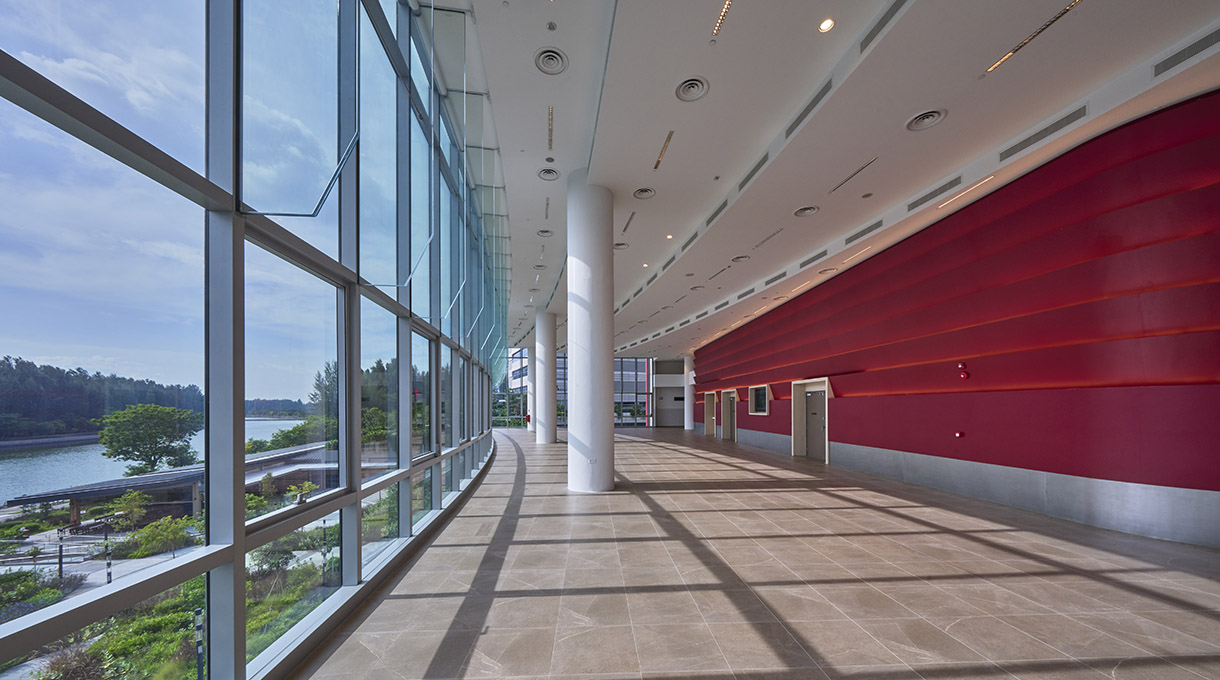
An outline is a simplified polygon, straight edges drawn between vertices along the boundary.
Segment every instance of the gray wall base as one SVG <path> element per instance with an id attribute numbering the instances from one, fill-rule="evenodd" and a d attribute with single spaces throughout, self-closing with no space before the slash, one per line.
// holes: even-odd
<path id="1" fill-rule="evenodd" d="M 1036 512 L 1084 524 L 1155 538 L 1220 548 L 1220 492 L 1093 479 L 844 443 L 830 442 L 830 464 Z"/>
<path id="2" fill-rule="evenodd" d="M 704 424 L 700 422 L 694 422 L 694 432 L 701 435 L 705 432 L 704 428 Z"/>
<path id="3" fill-rule="evenodd" d="M 790 435 L 786 435 L 757 431 L 748 430 L 739 428 L 737 432 L 737 443 L 764 449 L 790 456 L 792 444 Z"/>

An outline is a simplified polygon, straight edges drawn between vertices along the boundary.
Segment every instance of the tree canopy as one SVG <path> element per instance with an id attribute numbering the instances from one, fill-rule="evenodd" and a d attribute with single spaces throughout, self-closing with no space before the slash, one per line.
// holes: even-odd
<path id="1" fill-rule="evenodd" d="M 163 467 L 181 467 L 198 462 L 194 451 L 190 448 L 189 439 L 204 427 L 204 418 L 202 414 L 187 410 L 149 404 L 138 404 L 106 415 L 94 421 L 103 427 L 98 440 L 105 448 L 104 455 L 111 458 L 133 462 L 124 471 L 127 476 L 155 471 Z"/>

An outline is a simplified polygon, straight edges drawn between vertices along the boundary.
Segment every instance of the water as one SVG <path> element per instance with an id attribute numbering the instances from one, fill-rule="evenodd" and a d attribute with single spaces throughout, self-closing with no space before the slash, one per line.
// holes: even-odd
<path id="1" fill-rule="evenodd" d="M 104 457 L 101 444 L 86 444 L 0 451 L 0 506 L 10 499 L 21 495 L 120 478 L 129 463 Z M 300 424 L 301 420 L 250 418 L 245 421 L 246 437 L 268 440 L 276 431 Z M 204 435 L 202 431 L 191 439 L 191 447 L 202 459 Z"/>

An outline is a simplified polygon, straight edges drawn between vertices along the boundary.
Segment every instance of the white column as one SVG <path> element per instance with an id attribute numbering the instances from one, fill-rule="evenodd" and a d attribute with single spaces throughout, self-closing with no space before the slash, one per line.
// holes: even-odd
<path id="1" fill-rule="evenodd" d="M 694 412 L 695 404 L 694 367 L 694 360 L 693 355 L 687 355 L 683 357 L 684 364 L 683 377 L 684 401 L 684 429 L 692 432 L 695 428 Z"/>
<path id="2" fill-rule="evenodd" d="M 614 485 L 613 378 L 613 257 L 613 198 L 608 188 L 588 184 L 587 168 L 570 173 L 567 185 L 567 278 L 568 434 L 568 488 L 580 492 L 600 492 L 613 490 Z"/>
<path id="3" fill-rule="evenodd" d="M 556 431 L 557 418 L 556 407 L 556 314 L 539 310 L 536 314 L 535 333 L 535 350 L 531 356 L 531 362 L 537 370 L 537 378 L 533 382 L 535 393 L 535 407 L 532 420 L 536 421 L 536 443 L 548 444 L 557 442 Z"/>
<path id="4" fill-rule="evenodd" d="M 527 389 L 527 413 L 529 416 L 527 424 L 527 430 L 532 431 L 536 431 L 536 385 L 537 383 L 536 348 L 528 348 Z"/>

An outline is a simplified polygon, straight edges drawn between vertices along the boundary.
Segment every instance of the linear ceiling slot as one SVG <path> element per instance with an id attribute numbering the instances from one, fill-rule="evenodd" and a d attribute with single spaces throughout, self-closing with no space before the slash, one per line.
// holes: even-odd
<path id="1" fill-rule="evenodd" d="M 694 317 L 696 320 L 701 319 L 707 316 L 709 312 L 705 311 L 698 314 Z"/>
<path id="2" fill-rule="evenodd" d="M 717 311 L 724 308 L 724 307 L 728 306 L 729 302 L 730 301 L 725 301 L 715 306 L 713 311 Z"/>
<path id="3" fill-rule="evenodd" d="M 827 249 L 822 251 L 801 262 L 799 266 L 803 269 L 816 262 L 826 257 L 828 253 Z"/>
<path id="4" fill-rule="evenodd" d="M 693 233 L 682 246 L 681 250 L 684 252 L 696 239 L 698 236 L 698 232 Z"/>
<path id="5" fill-rule="evenodd" d="M 726 266 L 708 278 L 708 281 L 711 281 L 729 268 L 730 267 Z"/>
<path id="6" fill-rule="evenodd" d="M 1084 105 L 1022 140 L 1000 153 L 999 158 L 1001 163 L 1040 142 L 1086 116 L 1087 112 L 1087 105 Z"/>
<path id="7" fill-rule="evenodd" d="M 727 199 L 721 203 L 713 213 L 707 219 L 704 226 L 709 226 L 727 207 Z"/>
<path id="8" fill-rule="evenodd" d="M 629 304 L 630 300 L 630 297 L 629 299 L 624 301 L 620 307 L 620 309 L 624 308 Z"/>
<path id="9" fill-rule="evenodd" d="M 677 255 L 675 254 L 668 259 L 663 265 L 662 270 L 663 271 L 667 270 L 676 260 Z"/>
<path id="10" fill-rule="evenodd" d="M 782 272 L 765 281 L 765 286 L 769 286 L 780 280 L 781 280 L 787 276 L 787 272 Z"/>
<path id="11" fill-rule="evenodd" d="M 651 285 L 656 279 L 658 275 L 657 273 L 654 273 L 647 281 L 645 285 Z"/>
<path id="12" fill-rule="evenodd" d="M 755 293 L 755 288 L 752 288 L 742 293 L 737 296 L 737 300 L 743 299 Z"/>
<path id="13" fill-rule="evenodd" d="M 765 153 L 762 158 L 758 161 L 739 184 L 738 188 L 739 192 L 743 190 L 768 161 L 769 159 L 769 153 Z"/>
<path id="14" fill-rule="evenodd" d="M 883 220 L 878 220 L 878 221 L 852 234 L 845 239 L 845 245 L 849 245 L 879 229 L 883 226 Z"/>
<path id="15" fill-rule="evenodd" d="M 991 73 L 1022 49 L 1030 43 L 1053 24 L 1059 20 L 1079 4 L 1082 0 L 1072 0 L 1065 8 L 1061 10 L 1053 17 L 1005 54 L 985 71 L 985 73 Z"/>
<path id="16" fill-rule="evenodd" d="M 663 332 L 667 333 L 671 332 L 675 330 L 676 326 L 672 326 L 668 328 Z"/>
<path id="17" fill-rule="evenodd" d="M 963 178 L 959 175 L 908 204 L 907 209 L 909 213 L 946 192 L 959 185 Z"/>
<path id="18" fill-rule="evenodd" d="M 752 250 L 757 250 L 761 246 L 784 230 L 782 227 L 775 230 L 769 235 L 753 246 Z"/>
<path id="19" fill-rule="evenodd" d="M 787 128 L 785 134 L 785 139 L 789 138 L 793 133 L 805 120 L 829 93 L 832 87 L 833 79 L 829 79 L 802 110 L 794 121 Z"/>
<path id="20" fill-rule="evenodd" d="M 636 212 L 632 211 L 626 221 L 623 228 L 621 233 L 624 234 L 626 233 L 630 225 L 636 214 Z"/>
<path id="21" fill-rule="evenodd" d="M 691 319 L 687 319 L 678 324 L 678 328 L 686 325 L 690 323 Z"/>
<path id="22" fill-rule="evenodd" d="M 833 188 L 828 193 L 832 194 L 857 175 L 868 167 L 879 158 L 875 156 L 859 168 L 850 174 L 843 180 Z"/>
<path id="23" fill-rule="evenodd" d="M 547 197 L 545 203 L 544 219 L 550 220 L 549 219 L 550 197 Z"/>
<path id="24" fill-rule="evenodd" d="M 1214 46 L 1220 43 L 1220 28 L 1201 38 L 1193 43 L 1156 64 L 1153 69 L 1154 78 L 1158 77 Z"/>
<path id="25" fill-rule="evenodd" d="M 655 333 L 650 337 L 653 339 L 657 338 L 662 334 L 659 332 Z"/>
<path id="26" fill-rule="evenodd" d="M 687 297 L 686 293 L 673 302 L 672 304 L 676 305 L 678 303 Z"/>
<path id="27" fill-rule="evenodd" d="M 654 165 L 654 170 L 658 170 L 665 154 L 674 134 L 674 130 L 670 130 L 661 149 Z"/>
<path id="28" fill-rule="evenodd" d="M 877 22 L 869 31 L 862 40 L 860 44 L 860 52 L 864 53 L 871 44 L 894 17 L 907 0 L 896 0 L 886 11 Z"/>
<path id="29" fill-rule="evenodd" d="M 548 151 L 553 150 L 553 106 L 548 106 L 548 114 L 547 129 L 548 145 L 547 147 Z"/>
<path id="30" fill-rule="evenodd" d="M 641 294 L 643 290 L 643 286 L 642 286 L 634 292 L 632 296 L 633 298 L 637 297 Z"/>

